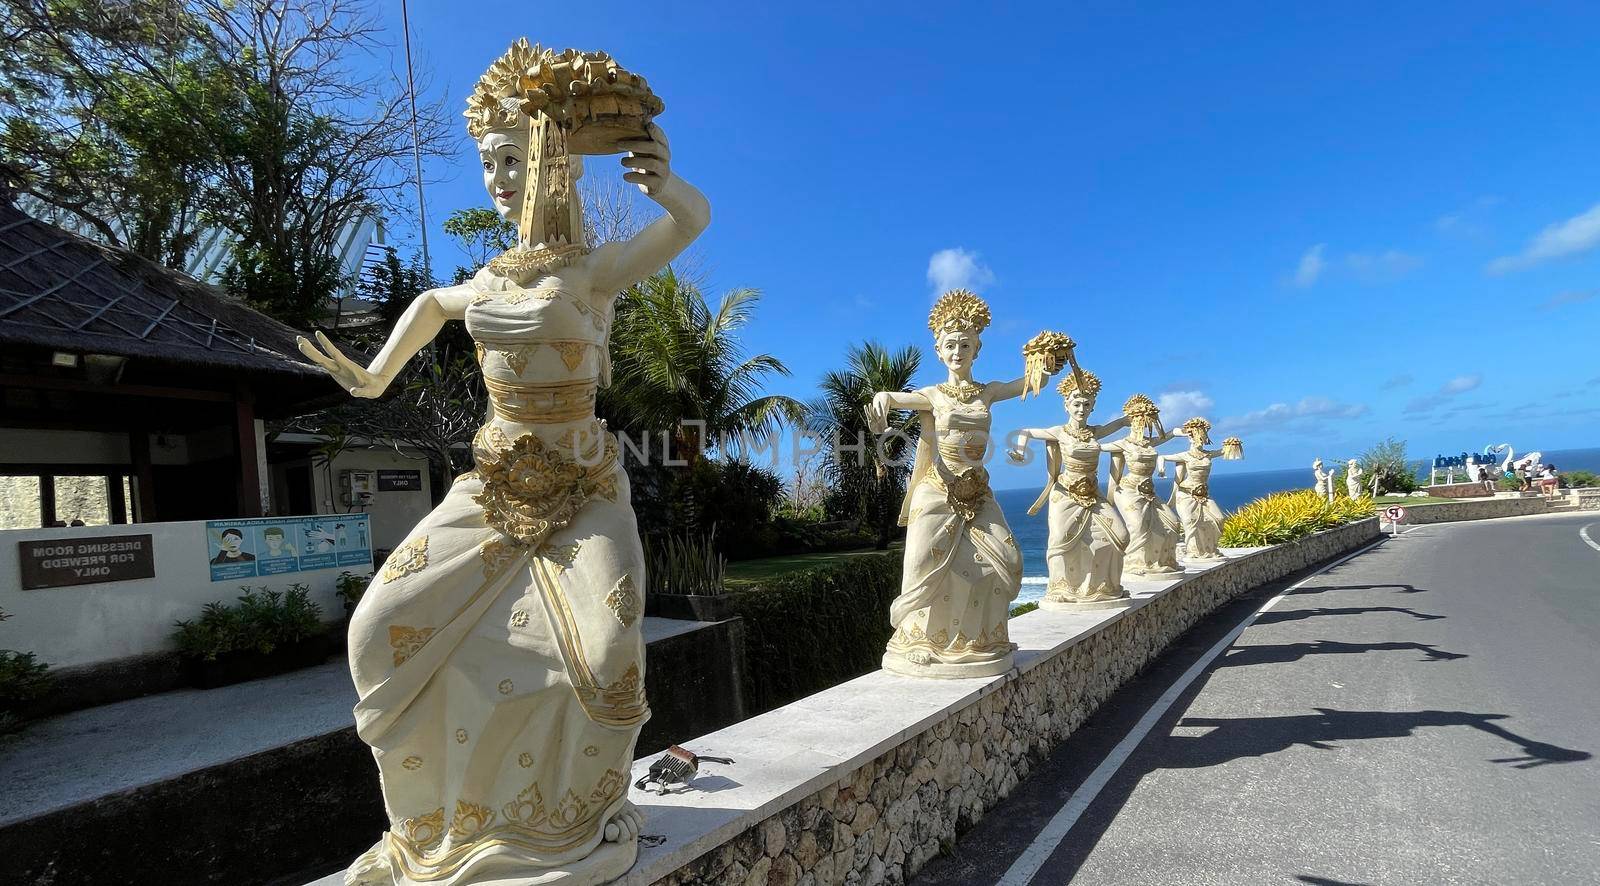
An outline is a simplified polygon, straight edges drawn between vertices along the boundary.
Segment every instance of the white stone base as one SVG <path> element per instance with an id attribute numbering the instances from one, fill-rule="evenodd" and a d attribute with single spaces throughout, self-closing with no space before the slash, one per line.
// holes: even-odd
<path id="1" fill-rule="evenodd" d="M 882 660 L 883 670 L 908 676 L 941 679 L 956 679 L 999 676 L 1010 671 L 1014 668 L 1013 652 L 1006 652 L 1003 657 L 991 660 L 965 663 L 947 663 L 934 661 L 926 664 L 915 663 L 896 652 L 886 651 Z"/>
<path id="2" fill-rule="evenodd" d="M 1153 581 L 1161 581 L 1179 577 L 1185 574 L 1185 570 L 1180 566 L 1167 569 L 1148 569 L 1143 571 L 1131 570 L 1125 570 L 1124 576 L 1132 576 L 1140 580 Z"/>
<path id="3" fill-rule="evenodd" d="M 1115 599 L 1079 602 L 1059 601 L 1046 596 L 1038 602 L 1041 609 L 1056 611 L 1085 611 L 1123 608 L 1132 604 L 1133 600 L 1130 595 Z"/>

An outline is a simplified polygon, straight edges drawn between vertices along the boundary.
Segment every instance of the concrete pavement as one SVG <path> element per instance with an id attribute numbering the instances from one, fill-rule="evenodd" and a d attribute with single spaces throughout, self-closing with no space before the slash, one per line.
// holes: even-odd
<path id="1" fill-rule="evenodd" d="M 1125 688 L 998 807 L 914 881 L 923 884 L 1249 884 L 1600 883 L 1600 714 L 1600 555 L 1579 532 L 1600 540 L 1600 516 L 1591 513 L 1419 526 L 1307 581 L 1227 639 L 1281 588 L 1265 590 L 1216 613 Z"/>

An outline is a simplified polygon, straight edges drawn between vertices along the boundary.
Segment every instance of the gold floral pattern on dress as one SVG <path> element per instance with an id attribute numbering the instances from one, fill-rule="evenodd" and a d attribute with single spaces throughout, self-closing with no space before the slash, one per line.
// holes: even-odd
<path id="1" fill-rule="evenodd" d="M 469 735 L 467 731 L 463 728 L 457 728 L 454 733 L 455 740 L 459 744 L 464 744 L 468 741 Z"/>
<path id="2" fill-rule="evenodd" d="M 514 691 L 514 683 L 510 678 L 501 680 L 497 687 L 499 693 L 503 695 L 511 695 Z"/>
<path id="3" fill-rule="evenodd" d="M 428 564 L 428 537 L 424 535 L 406 542 L 391 552 L 382 569 L 382 580 L 386 583 L 423 570 Z"/>
<path id="4" fill-rule="evenodd" d="M 582 361 L 583 357 L 589 346 L 588 342 L 576 341 L 556 340 L 549 343 L 558 353 L 569 372 L 575 370 Z"/>
<path id="5" fill-rule="evenodd" d="M 545 802 L 536 782 L 519 792 L 515 798 L 502 807 L 501 814 L 507 821 L 530 827 L 536 827 L 544 823 L 547 818 Z"/>
<path id="6" fill-rule="evenodd" d="M 590 745 L 585 747 L 583 752 L 586 756 L 593 757 L 598 754 L 598 746 Z"/>
<path id="7" fill-rule="evenodd" d="M 590 805 L 575 793 L 570 787 L 558 805 L 550 814 L 549 822 L 552 826 L 562 828 L 571 828 L 586 817 Z"/>
<path id="8" fill-rule="evenodd" d="M 558 573 L 563 572 L 572 567 L 579 551 L 579 544 L 556 545 L 547 544 L 540 548 L 538 554 L 555 566 Z"/>
<path id="9" fill-rule="evenodd" d="M 486 806 L 458 799 L 452 821 L 448 831 L 449 836 L 458 840 L 469 840 L 485 830 L 494 821 L 495 812 Z"/>
<path id="10" fill-rule="evenodd" d="M 536 547 L 552 532 L 568 525 L 590 498 L 603 497 L 615 500 L 617 490 L 615 472 L 617 450 L 615 437 L 607 435 L 597 464 L 583 464 L 531 433 L 509 442 L 499 429 L 490 425 L 480 432 L 473 448 L 484 487 L 473 499 L 483 508 L 485 523 L 524 545 Z"/>
<path id="11" fill-rule="evenodd" d="M 630 573 L 624 573 L 605 598 L 604 603 L 624 627 L 631 627 L 642 610 L 642 602 Z"/>
<path id="12" fill-rule="evenodd" d="M 510 348 L 501 349 L 500 354 L 506 366 L 514 373 L 520 375 L 526 367 L 530 359 L 537 349 L 537 343 Z"/>
<path id="13" fill-rule="evenodd" d="M 518 758 L 518 765 L 522 768 L 531 768 L 534 763 L 534 757 L 529 752 L 522 752 Z"/>
<path id="14" fill-rule="evenodd" d="M 529 623 L 530 617 L 528 611 L 519 609 L 512 612 L 510 620 L 511 626 L 519 628 L 526 627 Z"/>
<path id="15" fill-rule="evenodd" d="M 592 791 L 590 797 L 591 801 L 603 805 L 607 804 L 616 796 L 623 792 L 626 786 L 626 776 L 620 771 L 608 768 Z"/>
<path id="16" fill-rule="evenodd" d="M 491 578 L 497 575 L 509 564 L 515 561 L 524 553 L 525 549 L 503 538 L 495 538 L 485 542 L 480 546 L 479 551 L 485 575 Z"/>
<path id="17" fill-rule="evenodd" d="M 410 755 L 401 762 L 402 767 L 410 771 L 415 771 L 420 769 L 423 764 L 423 760 L 420 756 L 414 755 Z"/>
<path id="18" fill-rule="evenodd" d="M 444 822 L 445 808 L 441 807 L 424 815 L 404 819 L 399 826 L 405 839 L 416 846 L 426 848 L 441 841 L 445 835 Z"/>
<path id="19" fill-rule="evenodd" d="M 954 483 L 947 485 L 938 471 L 932 471 L 927 474 L 925 482 L 945 493 L 947 502 L 963 521 L 972 521 L 990 493 L 988 471 L 980 466 L 969 466 L 954 474 Z"/>
<path id="20" fill-rule="evenodd" d="M 390 625 L 388 628 L 389 642 L 393 650 L 393 665 L 399 667 L 425 645 L 437 630 L 432 627 L 415 628 L 403 625 Z"/>

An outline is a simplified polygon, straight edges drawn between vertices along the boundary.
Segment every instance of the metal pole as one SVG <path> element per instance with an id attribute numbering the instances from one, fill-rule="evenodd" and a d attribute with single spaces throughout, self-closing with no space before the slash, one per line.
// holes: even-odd
<path id="1" fill-rule="evenodd" d="M 431 261 L 429 253 L 419 136 L 418 129 L 408 11 L 407 0 L 402 0 L 402 18 L 411 118 L 411 125 L 418 205 L 418 218 L 423 262 L 430 284 L 433 280 Z"/>

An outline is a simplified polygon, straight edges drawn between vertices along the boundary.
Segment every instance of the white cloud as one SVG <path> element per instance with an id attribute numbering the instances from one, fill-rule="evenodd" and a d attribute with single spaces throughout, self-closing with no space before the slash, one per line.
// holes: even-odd
<path id="1" fill-rule="evenodd" d="M 1526 247 L 1519 254 L 1493 259 L 1486 268 L 1489 273 L 1496 274 L 1529 268 L 1551 260 L 1581 254 L 1600 247 L 1600 202 L 1582 213 L 1547 227 L 1529 241 Z"/>
<path id="2" fill-rule="evenodd" d="M 927 270 L 927 279 L 937 295 L 955 288 L 978 290 L 994 282 L 995 276 L 989 267 L 982 263 L 979 253 L 957 247 L 939 250 L 930 257 Z"/>
<path id="3" fill-rule="evenodd" d="M 1326 243 L 1319 243 L 1307 250 L 1300 259 L 1293 279 L 1294 285 L 1300 288 L 1308 288 L 1316 283 L 1327 265 L 1322 257 L 1326 247 Z"/>
<path id="4" fill-rule="evenodd" d="M 1468 374 L 1453 378 L 1446 382 L 1435 392 L 1417 397 L 1408 402 L 1403 411 L 1407 414 L 1415 414 L 1431 412 L 1436 410 L 1458 395 L 1479 388 L 1483 377 L 1479 374 Z"/>
<path id="5" fill-rule="evenodd" d="M 1218 429 L 1225 432 L 1246 432 L 1286 428 L 1291 426 L 1316 424 L 1326 419 L 1346 419 L 1360 417 L 1369 411 L 1368 405 L 1343 403 L 1321 396 L 1307 396 L 1295 404 L 1275 403 L 1263 409 L 1237 416 L 1224 417 L 1217 424 Z"/>
<path id="6" fill-rule="evenodd" d="M 1363 282 L 1374 283 L 1388 282 L 1400 278 L 1423 265 L 1422 258 L 1396 250 L 1388 250 L 1380 253 L 1351 253 L 1345 259 L 1345 265 L 1355 277 Z"/>
<path id="7" fill-rule="evenodd" d="M 1600 289 L 1594 289 L 1583 291 L 1567 291 L 1554 295 L 1537 306 L 1538 310 L 1547 312 L 1566 305 L 1583 303 L 1600 297 Z"/>
<path id="8" fill-rule="evenodd" d="M 1208 412 L 1214 405 L 1214 401 L 1201 390 L 1175 390 L 1161 393 L 1157 399 L 1157 406 L 1168 421 L 1181 420 Z"/>
<path id="9" fill-rule="evenodd" d="M 1406 386 L 1412 383 L 1414 379 L 1409 373 L 1400 373 L 1388 379 L 1381 385 L 1381 389 L 1386 390 L 1394 389 Z"/>

